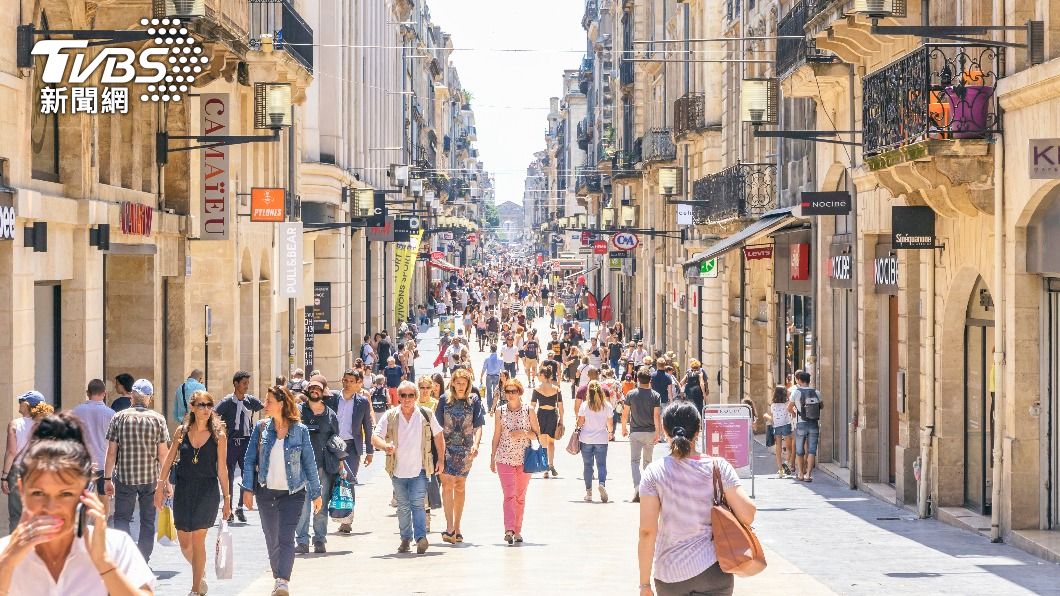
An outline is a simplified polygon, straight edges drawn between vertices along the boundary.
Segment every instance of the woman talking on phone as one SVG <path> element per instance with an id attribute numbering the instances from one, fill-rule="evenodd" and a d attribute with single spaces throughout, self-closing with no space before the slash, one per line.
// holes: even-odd
<path id="1" fill-rule="evenodd" d="M 161 511 L 165 496 L 172 494 L 174 523 L 183 556 L 192 566 L 192 588 L 190 595 L 200 596 L 208 592 L 205 578 L 206 554 L 206 533 L 215 523 L 223 491 L 222 519 L 227 519 L 231 512 L 231 496 L 228 492 L 227 445 L 224 425 L 219 416 L 214 414 L 214 399 L 208 392 L 200 390 L 193 393 L 183 423 L 177 428 L 168 454 L 162 466 L 158 481 L 166 490 L 155 490 L 155 507 Z M 176 470 L 176 487 L 169 486 L 170 470 L 174 465 Z M 173 462 L 179 452 L 179 461 Z"/>
<path id="2" fill-rule="evenodd" d="M 155 577 L 129 534 L 108 528 L 105 509 L 99 498 L 87 488 L 92 477 L 92 458 L 85 444 L 81 424 L 77 417 L 65 412 L 44 417 L 36 427 L 19 463 L 19 486 L 23 502 L 22 518 L 12 534 L 0 540 L 0 594 L 41 594 L 58 593 L 67 596 L 152 595 Z"/>

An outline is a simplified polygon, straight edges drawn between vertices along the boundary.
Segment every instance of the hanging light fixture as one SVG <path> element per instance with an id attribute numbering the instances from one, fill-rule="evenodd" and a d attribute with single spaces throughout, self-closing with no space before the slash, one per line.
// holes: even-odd
<path id="1" fill-rule="evenodd" d="M 659 183 L 660 193 L 665 197 L 670 197 L 679 193 L 680 173 L 680 167 L 663 167 L 659 169 Z"/>
<path id="2" fill-rule="evenodd" d="M 622 225 L 625 227 L 635 227 L 636 213 L 635 207 L 628 205 L 622 207 L 621 218 Z"/>
<path id="3" fill-rule="evenodd" d="M 741 121 L 755 125 L 778 124 L 778 85 L 776 79 L 768 78 L 744 79 L 741 85 Z"/>
<path id="4" fill-rule="evenodd" d="M 353 207 L 354 217 L 361 218 L 366 218 L 374 215 L 374 189 L 356 189 L 354 192 L 354 203 Z"/>
<path id="5" fill-rule="evenodd" d="M 602 229 L 613 229 L 616 221 L 616 209 L 613 207 L 602 208 L 601 216 Z"/>

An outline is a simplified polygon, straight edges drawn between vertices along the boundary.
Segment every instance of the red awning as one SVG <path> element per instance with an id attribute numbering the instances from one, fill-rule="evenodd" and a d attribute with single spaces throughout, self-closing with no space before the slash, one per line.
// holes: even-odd
<path id="1" fill-rule="evenodd" d="M 430 266 L 440 269 L 447 272 L 454 272 L 458 273 L 461 272 L 461 268 L 453 265 L 443 260 L 431 260 L 426 263 Z"/>

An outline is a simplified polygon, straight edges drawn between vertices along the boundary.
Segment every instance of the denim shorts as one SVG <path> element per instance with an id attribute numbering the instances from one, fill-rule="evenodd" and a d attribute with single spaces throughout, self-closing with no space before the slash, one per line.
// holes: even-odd
<path id="1" fill-rule="evenodd" d="M 796 439 L 796 455 L 800 456 L 807 455 L 816 455 L 817 451 L 820 432 L 819 423 L 815 421 L 800 420 L 797 424 L 795 433 Z M 808 446 L 804 448 L 804 440 L 808 442 Z"/>
<path id="2" fill-rule="evenodd" d="M 780 437 L 784 437 L 792 435 L 792 431 L 791 424 L 789 423 L 787 424 L 773 427 L 773 432 L 775 436 Z"/>

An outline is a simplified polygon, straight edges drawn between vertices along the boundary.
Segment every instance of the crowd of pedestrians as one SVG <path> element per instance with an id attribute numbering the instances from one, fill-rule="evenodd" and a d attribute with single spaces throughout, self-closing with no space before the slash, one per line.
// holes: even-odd
<path id="1" fill-rule="evenodd" d="M 327 552 L 329 521 L 340 535 L 353 533 L 354 515 L 334 516 L 328 501 L 346 489 L 355 500 L 359 474 L 382 452 L 397 519 L 398 553 L 425 553 L 430 547 L 432 510 L 443 509 L 445 526 L 440 541 L 455 545 L 465 543 L 463 524 L 469 475 L 487 471 L 476 465 L 486 433 L 491 433 L 488 468 L 500 485 L 498 528 L 508 546 L 524 543 L 524 514 L 531 475 L 560 480 L 557 453 L 581 455 L 585 502 L 608 502 L 609 448 L 617 436 L 630 442 L 631 500 L 641 506 L 640 590 L 662 594 L 731 593 L 733 577 L 719 570 L 711 542 L 709 489 L 716 473 L 738 519 L 750 523 L 755 512 L 730 464 L 697 452 L 704 408 L 710 399 L 712 378 L 696 358 L 683 371 L 671 352 L 650 349 L 620 324 L 590 324 L 585 287 L 502 257 L 432 283 L 428 298 L 392 336 L 386 330 L 364 337 L 350 368 L 341 372 L 341 390 L 332 390 L 322 372 L 298 369 L 266 388 L 262 399 L 251 394 L 252 373 L 240 370 L 231 375 L 231 391 L 220 400 L 206 390 L 203 370 L 192 370 L 174 393 L 171 422 L 154 408 L 155 391 L 151 381 L 121 374 L 112 379 L 115 395 L 108 406 L 106 384 L 97 378 L 88 383 L 85 401 L 69 412 L 54 414 L 43 395 L 33 390 L 18 397 L 20 416 L 9 424 L 0 487 L 8 495 L 11 535 L 0 541 L 0 595 L 45 585 L 34 567 L 10 567 L 27 558 L 51 572 L 49 554 L 67 553 L 68 567 L 49 579 L 58 582 L 88 581 L 96 593 L 133 594 L 151 590 L 155 582 L 148 566 L 154 546 L 157 511 L 170 506 L 181 552 L 191 569 L 190 596 L 207 594 L 207 531 L 218 524 L 247 525 L 247 510 L 257 509 L 277 596 L 287 596 L 296 555 Z M 778 473 L 812 482 L 822 401 L 807 372 L 797 372 L 792 386 L 777 386 L 765 417 L 776 446 Z M 441 331 L 433 371 L 425 372 L 417 338 L 435 323 Z M 43 510 L 37 495 L 65 490 L 72 496 L 58 509 Z M 670 454 L 653 462 L 657 444 L 668 443 Z M 85 549 L 68 549 L 75 526 Z M 473 349 L 484 358 L 477 372 L 471 364 Z M 139 517 L 137 536 L 129 537 L 135 512 Z"/>

